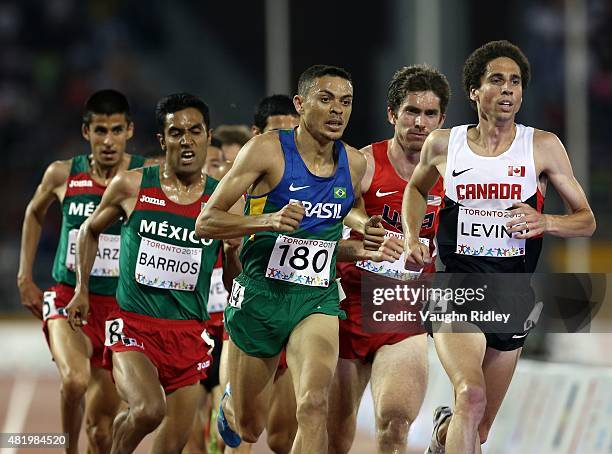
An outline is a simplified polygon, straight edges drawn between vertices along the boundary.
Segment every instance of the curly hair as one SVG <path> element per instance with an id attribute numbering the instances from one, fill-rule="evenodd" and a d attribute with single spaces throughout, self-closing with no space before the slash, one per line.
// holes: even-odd
<path id="1" fill-rule="evenodd" d="M 396 71 L 388 86 L 387 99 L 388 106 L 393 112 L 397 114 L 399 108 L 409 92 L 420 91 L 431 91 L 440 99 L 440 108 L 441 114 L 444 114 L 448 105 L 451 93 L 449 82 L 445 76 L 437 70 L 425 64 L 404 67 Z"/>
<path id="2" fill-rule="evenodd" d="M 519 67 L 521 74 L 521 83 L 524 90 L 527 87 L 531 77 L 530 63 L 519 47 L 506 40 L 488 42 L 474 51 L 466 60 L 463 67 L 463 88 L 473 108 L 476 109 L 476 103 L 470 99 L 470 90 L 481 86 L 481 80 L 486 71 L 487 64 L 496 58 L 505 57 L 512 59 Z"/>

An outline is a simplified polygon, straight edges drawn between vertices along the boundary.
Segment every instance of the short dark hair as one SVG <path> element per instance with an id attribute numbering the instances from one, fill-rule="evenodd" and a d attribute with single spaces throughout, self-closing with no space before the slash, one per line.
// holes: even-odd
<path id="1" fill-rule="evenodd" d="M 425 64 L 404 67 L 396 71 L 388 86 L 387 99 L 388 107 L 396 114 L 407 96 L 409 92 L 424 91 L 431 91 L 440 99 L 440 113 L 444 114 L 448 105 L 451 93 L 450 86 L 446 76 L 441 73 L 437 70 Z"/>
<path id="2" fill-rule="evenodd" d="M 281 94 L 275 94 L 264 98 L 258 103 L 254 115 L 253 125 L 260 129 L 262 132 L 265 128 L 269 117 L 277 115 L 289 115 L 298 116 L 292 100 L 289 96 Z"/>
<path id="3" fill-rule="evenodd" d="M 213 130 L 213 137 L 218 140 L 221 145 L 227 145 L 236 144 L 241 147 L 245 144 L 252 138 L 252 134 L 249 128 L 244 125 L 220 125 Z"/>
<path id="4" fill-rule="evenodd" d="M 301 96 L 306 96 L 310 88 L 316 79 L 326 76 L 340 77 L 350 82 L 352 82 L 351 74 L 344 69 L 336 66 L 324 65 L 318 65 L 314 65 L 306 69 L 300 76 L 298 82 L 298 94 Z"/>
<path id="5" fill-rule="evenodd" d="M 159 100 L 156 106 L 155 111 L 156 120 L 160 131 L 163 135 L 164 131 L 166 115 L 172 113 L 189 108 L 194 108 L 201 112 L 203 117 L 206 129 L 210 130 L 210 113 L 207 105 L 201 98 L 188 93 L 182 92 L 180 93 L 171 94 Z"/>
<path id="6" fill-rule="evenodd" d="M 91 122 L 94 114 L 102 115 L 124 114 L 128 123 L 131 123 L 130 108 L 127 98 L 121 92 L 111 89 L 104 89 L 95 92 L 87 99 L 83 108 L 82 123 L 88 126 Z"/>
<path id="7" fill-rule="evenodd" d="M 500 57 L 506 57 L 512 59 L 519 67 L 521 74 L 521 83 L 524 90 L 527 87 L 531 77 L 530 63 L 519 47 L 506 40 L 491 41 L 476 49 L 466 60 L 463 67 L 463 88 L 473 108 L 476 108 L 476 103 L 470 99 L 470 89 L 481 86 L 481 78 L 485 74 L 487 65 L 490 61 Z"/>

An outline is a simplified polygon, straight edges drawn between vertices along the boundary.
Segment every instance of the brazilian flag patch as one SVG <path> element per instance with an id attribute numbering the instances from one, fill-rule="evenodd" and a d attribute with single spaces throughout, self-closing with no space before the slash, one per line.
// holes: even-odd
<path id="1" fill-rule="evenodd" d="M 335 200 L 336 199 L 345 199 L 347 194 L 346 188 L 344 187 L 334 187 L 333 191 Z"/>

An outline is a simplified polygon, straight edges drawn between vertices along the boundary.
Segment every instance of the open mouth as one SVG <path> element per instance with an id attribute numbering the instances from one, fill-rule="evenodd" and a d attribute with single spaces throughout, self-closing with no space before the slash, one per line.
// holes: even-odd
<path id="1" fill-rule="evenodd" d="M 333 119 L 326 122 L 326 126 L 335 131 L 338 131 L 342 129 L 343 123 L 341 120 L 335 120 Z"/>
<path id="2" fill-rule="evenodd" d="M 513 103 L 511 101 L 507 100 L 501 100 L 503 101 L 499 101 L 498 104 L 502 109 L 504 111 L 511 111 L 513 107 Z"/>
<path id="3" fill-rule="evenodd" d="M 101 153 L 103 157 L 108 158 L 114 157 L 117 153 L 117 151 L 115 150 L 109 149 L 111 150 L 102 150 L 102 153 Z"/>
<path id="4" fill-rule="evenodd" d="M 191 150 L 185 150 L 181 152 L 180 157 L 180 162 L 185 165 L 193 163 L 195 160 L 195 152 Z"/>

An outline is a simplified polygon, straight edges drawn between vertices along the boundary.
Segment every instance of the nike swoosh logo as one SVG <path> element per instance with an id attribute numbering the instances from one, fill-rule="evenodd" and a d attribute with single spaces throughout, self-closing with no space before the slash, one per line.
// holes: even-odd
<path id="1" fill-rule="evenodd" d="M 400 191 L 382 192 L 381 192 L 380 188 L 379 188 L 376 193 L 377 198 L 378 197 L 382 197 L 397 193 Z"/>
<path id="2" fill-rule="evenodd" d="M 519 339 L 527 336 L 529 334 L 527 333 L 523 333 L 525 334 L 517 335 L 513 335 L 512 338 L 517 339 Z"/>
<path id="3" fill-rule="evenodd" d="M 293 183 L 290 184 L 289 190 L 292 192 L 297 191 L 310 187 L 310 185 L 304 186 L 293 186 Z"/>
<path id="4" fill-rule="evenodd" d="M 469 168 L 458 172 L 454 170 L 453 169 L 452 176 L 455 177 L 456 177 L 468 171 L 473 169 L 474 168 Z"/>

